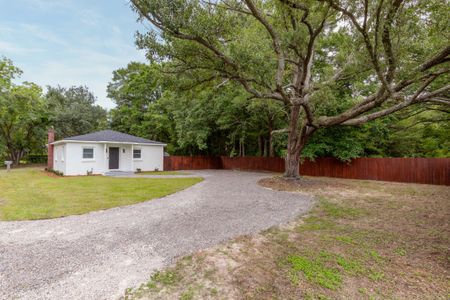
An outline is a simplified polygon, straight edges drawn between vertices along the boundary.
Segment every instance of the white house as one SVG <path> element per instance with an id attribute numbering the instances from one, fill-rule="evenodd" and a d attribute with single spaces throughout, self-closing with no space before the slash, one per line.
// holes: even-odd
<path id="1" fill-rule="evenodd" d="M 146 139 L 111 130 L 103 130 L 87 134 L 70 137 L 59 140 L 54 142 L 54 132 L 49 130 L 49 142 L 48 167 L 67 175 L 71 175 L 104 174 L 112 172 L 134 172 L 138 169 L 144 171 L 163 170 L 164 143 Z"/>

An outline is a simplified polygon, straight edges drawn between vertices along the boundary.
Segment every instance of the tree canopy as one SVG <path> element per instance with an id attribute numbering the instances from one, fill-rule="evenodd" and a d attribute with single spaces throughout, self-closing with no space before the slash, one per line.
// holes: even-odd
<path id="1" fill-rule="evenodd" d="M 44 146 L 39 143 L 39 139 L 45 131 L 45 125 L 48 124 L 48 115 L 45 109 L 45 104 L 41 88 L 35 84 L 27 82 L 20 85 L 13 84 L 13 79 L 21 74 L 21 70 L 14 66 L 10 60 L 3 58 L 0 63 L 0 140 L 3 144 L 5 149 L 9 152 L 9 157 L 17 165 L 23 156 L 33 148 Z"/>
<path id="2" fill-rule="evenodd" d="M 54 127 L 57 137 L 61 138 L 89 133 L 90 132 L 108 127 L 107 120 L 107 111 L 100 106 L 95 104 L 96 99 L 92 92 L 89 91 L 87 87 L 80 86 L 78 87 L 63 88 L 64 87 L 48 87 L 47 92 L 45 96 L 49 113 L 50 124 Z"/>
<path id="3" fill-rule="evenodd" d="M 172 0 L 132 0 L 131 5 L 141 22 L 150 24 L 149 30 L 136 34 L 136 46 L 146 50 L 148 62 L 133 62 L 113 72 L 106 94 L 117 106 L 108 112 L 96 104 L 96 97 L 85 87 L 48 87 L 45 92 L 36 84 L 18 81 L 22 71 L 6 58 L 0 59 L 0 156 L 12 158 L 17 162 L 26 154 L 45 152 L 46 130 L 53 125 L 59 138 L 86 133 L 107 127 L 142 137 L 166 142 L 169 154 L 246 156 L 253 155 L 286 157 L 286 176 L 297 177 L 299 159 L 332 156 L 347 161 L 358 156 L 421 156 L 446 157 L 450 156 L 449 95 L 449 72 L 450 48 L 446 31 L 449 26 L 449 12 L 444 2 L 437 0 L 354 1 L 350 0 Z"/>
<path id="4" fill-rule="evenodd" d="M 240 85 L 252 99 L 269 99 L 285 106 L 288 138 L 286 154 L 286 176 L 298 177 L 298 160 L 308 141 L 317 131 L 339 125 L 359 125 L 391 114 L 414 105 L 426 106 L 449 105 L 448 64 L 450 49 L 446 38 L 442 38 L 442 34 L 449 25 L 448 11 L 443 1 L 339 1 L 335 0 L 303 1 L 282 0 L 270 1 L 245 0 L 241 1 L 223 0 L 213 2 L 193 0 L 132 0 L 132 5 L 142 21 L 151 23 L 153 29 L 137 37 L 137 44 L 147 50 L 148 58 L 156 62 L 165 62 L 170 72 L 199 84 L 210 82 L 220 85 L 232 81 Z"/>
<path id="5" fill-rule="evenodd" d="M 0 61 L 0 158 L 7 158 L 13 160 L 15 164 L 19 164 L 20 160 L 28 154 L 41 154 L 46 153 L 47 131 L 50 126 L 54 127 L 59 138 L 86 133 L 100 129 L 108 126 L 106 110 L 95 104 L 95 97 L 85 86 L 67 88 L 57 87 L 49 87 L 44 95 L 42 88 L 32 82 L 15 83 L 22 73 L 20 69 L 14 65 L 12 61 L 4 57 Z"/>

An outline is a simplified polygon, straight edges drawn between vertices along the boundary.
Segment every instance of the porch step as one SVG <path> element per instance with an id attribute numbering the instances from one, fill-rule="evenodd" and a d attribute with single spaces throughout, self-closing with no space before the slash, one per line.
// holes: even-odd
<path id="1" fill-rule="evenodd" d="M 111 177 L 118 176 L 127 176 L 134 175 L 134 172 L 130 171 L 109 171 L 104 173 L 105 176 L 113 176 Z"/>

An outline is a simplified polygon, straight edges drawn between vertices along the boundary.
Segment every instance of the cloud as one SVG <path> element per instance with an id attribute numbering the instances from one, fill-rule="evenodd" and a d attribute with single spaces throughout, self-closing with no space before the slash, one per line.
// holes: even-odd
<path id="1" fill-rule="evenodd" d="M 37 48 L 23 47 L 4 41 L 0 41 L 0 53 L 9 54 L 29 54 L 33 53 L 42 52 L 45 50 L 41 48 Z"/>
<path id="2" fill-rule="evenodd" d="M 81 22 L 86 25 L 91 26 L 98 26 L 105 23 L 104 20 L 105 22 L 104 18 L 101 15 L 96 12 L 92 10 L 83 10 L 80 12 L 76 14 L 79 16 Z"/>
<path id="3" fill-rule="evenodd" d="M 53 10 L 58 9 L 66 9 L 72 7 L 71 2 L 72 1 L 66 0 L 23 0 L 24 3 L 25 1 L 25 5 L 28 5 L 36 9 L 44 10 L 53 9 Z"/>
<path id="4" fill-rule="evenodd" d="M 111 109 L 114 105 L 106 96 L 106 88 L 114 70 L 125 66 L 131 61 L 145 61 L 145 54 L 135 48 L 133 34 L 141 26 L 135 23 L 135 18 L 124 0 L 120 1 L 98 1 L 79 0 L 75 1 L 61 0 L 16 0 L 13 6 L 9 6 L 9 10 L 0 11 L 0 55 L 5 54 L 24 72 L 20 81 L 29 81 L 34 82 L 44 87 L 48 85 L 54 86 L 59 85 L 66 87 L 74 85 L 86 85 L 98 98 L 98 104 Z M 15 10 L 19 7 L 24 7 L 20 10 Z"/>
<path id="5" fill-rule="evenodd" d="M 74 49 L 69 52 L 72 54 L 64 59 L 58 60 L 48 59 L 42 60 L 38 63 L 21 65 L 20 67 L 24 72 L 21 80 L 34 82 L 44 87 L 48 85 L 53 86 L 60 85 L 64 87 L 77 86 L 81 85 L 86 86 L 92 91 L 97 98 L 97 103 L 102 106 L 109 109 L 114 107 L 114 103 L 107 98 L 106 88 L 112 77 L 112 72 L 116 69 L 123 67 L 131 61 L 145 61 L 144 54 L 134 51 L 120 55 L 107 54 L 100 51 L 96 51 L 92 49 Z"/>
<path id="6" fill-rule="evenodd" d="M 22 24 L 18 27 L 23 31 L 29 32 L 28 33 L 28 35 L 32 36 L 32 37 L 40 39 L 46 42 L 47 42 L 60 45 L 65 47 L 69 47 L 69 43 L 64 40 L 64 39 L 53 33 L 44 29 L 40 26 L 39 26 L 32 24 Z"/>

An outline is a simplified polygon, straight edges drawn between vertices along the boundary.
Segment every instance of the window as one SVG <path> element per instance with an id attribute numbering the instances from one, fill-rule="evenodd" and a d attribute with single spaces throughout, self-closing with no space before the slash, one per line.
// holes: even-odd
<path id="1" fill-rule="evenodd" d="M 92 148 L 83 148 L 83 159 L 93 159 L 94 157 L 94 149 Z"/>
<path id="2" fill-rule="evenodd" d="M 136 159 L 141 159 L 141 149 L 133 149 L 133 158 Z"/>

